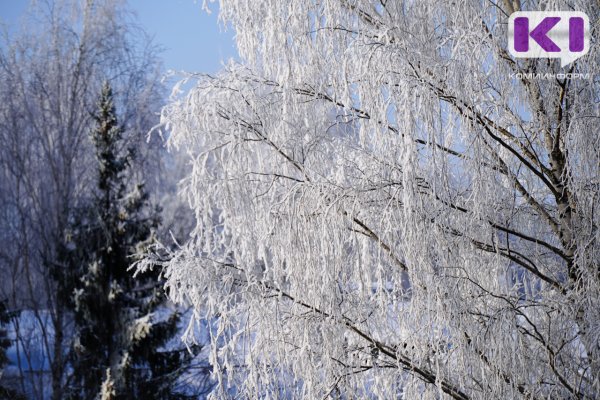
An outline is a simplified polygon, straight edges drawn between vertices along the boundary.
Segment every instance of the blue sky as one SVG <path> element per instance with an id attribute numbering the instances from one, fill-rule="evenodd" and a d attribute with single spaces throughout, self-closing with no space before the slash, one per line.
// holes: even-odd
<path id="1" fill-rule="evenodd" d="M 226 30 L 218 21 L 218 6 L 214 3 L 208 3 L 213 11 L 211 15 L 202 10 L 202 0 L 127 0 L 131 9 L 137 14 L 140 25 L 154 38 L 154 42 L 164 48 L 162 56 L 166 69 L 213 73 L 219 70 L 222 62 L 237 55 L 233 39 L 234 33 L 231 28 Z M 0 19 L 13 28 L 18 22 L 19 16 L 23 14 L 30 0 L 0 0 Z"/>

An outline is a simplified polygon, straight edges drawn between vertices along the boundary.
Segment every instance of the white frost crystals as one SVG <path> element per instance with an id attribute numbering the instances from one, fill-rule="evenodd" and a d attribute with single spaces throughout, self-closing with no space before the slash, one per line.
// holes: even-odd
<path id="1" fill-rule="evenodd" d="M 598 197 L 600 150 L 596 81 L 511 79 L 511 73 L 556 72 L 559 66 L 545 61 L 513 60 L 505 49 L 505 3 L 462 1 L 275 1 L 222 0 L 221 16 L 234 25 L 244 65 L 231 64 L 217 76 L 197 76 L 197 86 L 165 107 L 162 117 L 172 146 L 188 148 L 194 161 L 183 188 L 198 221 L 190 240 L 164 262 L 167 289 L 173 301 L 193 305 L 197 319 L 212 320 L 212 360 L 218 385 L 212 395 L 220 399 L 235 394 L 245 398 L 453 398 L 457 399 L 595 397 L 600 390 Z M 598 51 L 594 48 L 575 64 L 577 73 L 598 68 Z M 596 19 L 599 9 L 584 0 L 571 5 Z"/>

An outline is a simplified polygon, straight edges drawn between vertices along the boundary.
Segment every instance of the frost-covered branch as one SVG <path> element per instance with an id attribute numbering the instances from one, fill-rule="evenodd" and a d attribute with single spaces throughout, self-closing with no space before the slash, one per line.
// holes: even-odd
<path id="1" fill-rule="evenodd" d="M 554 81 L 512 76 L 517 72 L 557 73 L 560 69 L 553 62 L 513 60 L 505 48 L 507 10 L 522 8 L 519 2 L 424 1 L 419 3 L 346 0 L 300 2 L 222 0 L 221 16 L 235 27 L 243 65 L 231 64 L 216 76 L 197 76 L 196 86 L 186 95 L 176 98 L 163 110 L 162 121 L 171 131 L 170 146 L 186 149 L 195 157 L 183 190 L 196 214 L 196 227 L 190 241 L 161 261 L 172 300 L 190 305 L 197 313 L 189 331 L 202 319 L 213 321 L 211 361 L 219 384 L 214 396 L 324 398 L 328 397 L 431 398 L 509 398 L 592 397 L 599 391 L 600 291 L 597 200 L 600 139 L 588 133 L 598 130 L 597 84 L 580 80 Z M 598 65 L 598 53 L 592 49 L 573 70 L 586 71 Z M 600 15 L 598 7 L 582 1 L 571 5 L 591 15 Z"/>

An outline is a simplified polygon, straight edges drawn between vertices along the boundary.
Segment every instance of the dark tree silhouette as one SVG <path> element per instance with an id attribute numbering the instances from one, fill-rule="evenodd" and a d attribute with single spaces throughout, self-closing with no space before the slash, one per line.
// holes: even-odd
<path id="1" fill-rule="evenodd" d="M 130 266 L 155 238 L 155 231 L 160 222 L 159 209 L 151 207 L 143 184 L 128 185 L 133 150 L 122 148 L 122 132 L 119 126 L 110 86 L 106 82 L 102 90 L 92 139 L 96 149 L 98 174 L 97 191 L 89 209 L 81 212 L 75 248 L 84 250 L 88 257 L 82 264 L 79 283 L 73 290 L 72 306 L 74 310 L 77 334 L 72 351 L 74 374 L 71 396 L 75 398 L 94 399 L 101 393 L 101 399 L 178 399 L 186 396 L 175 393 L 174 386 L 188 358 L 186 351 L 164 347 L 176 332 L 179 314 L 169 310 L 166 306 L 158 271 L 147 271 L 134 279 Z"/>

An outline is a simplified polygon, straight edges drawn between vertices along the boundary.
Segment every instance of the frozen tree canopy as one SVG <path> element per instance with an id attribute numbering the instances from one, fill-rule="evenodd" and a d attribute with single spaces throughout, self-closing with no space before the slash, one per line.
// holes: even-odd
<path id="1" fill-rule="evenodd" d="M 506 52 L 507 18 L 514 10 L 571 9 L 586 12 L 592 22 L 600 17 L 596 1 L 513 1 L 221 0 L 221 17 L 235 27 L 242 64 L 231 64 L 217 76 L 198 76 L 195 87 L 163 109 L 162 119 L 173 147 L 188 148 L 194 159 L 183 189 L 196 214 L 196 227 L 190 240 L 166 260 L 148 259 L 163 264 L 171 299 L 194 307 L 196 320 L 191 321 L 188 340 L 194 341 L 194 324 L 204 318 L 213 320 L 211 361 L 219 384 L 213 395 L 218 398 L 235 394 L 247 398 L 449 398 L 462 399 L 519 398 L 593 398 L 600 392 L 600 250 L 599 239 L 600 151 L 597 68 L 600 60 L 594 40 L 589 54 L 562 70 L 557 60 L 515 60 Z M 592 73 L 590 79 L 575 79 L 559 74 L 556 79 L 538 79 L 532 73 Z"/>

